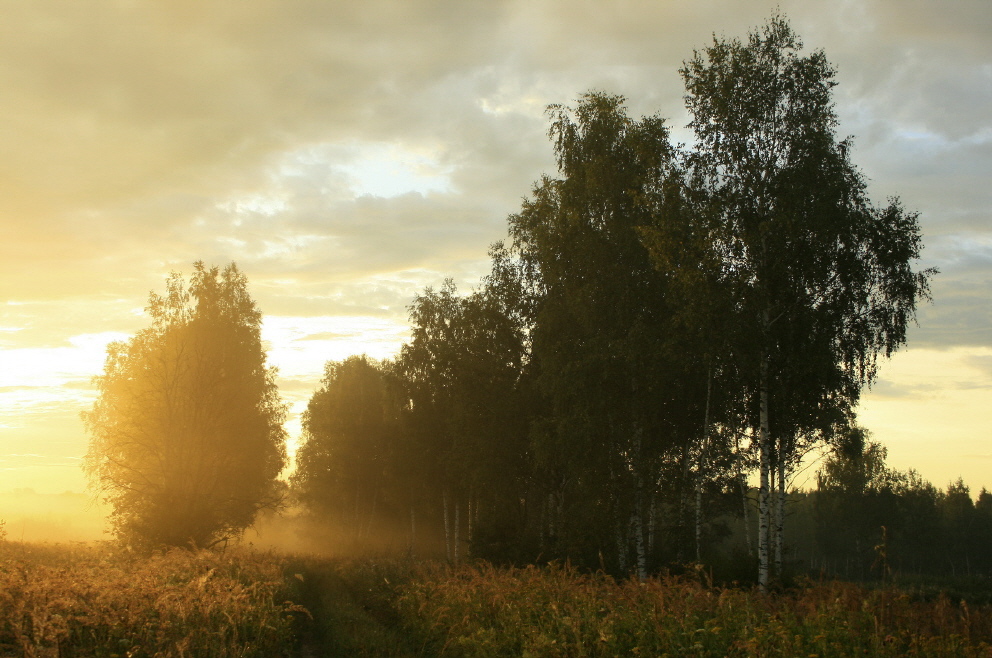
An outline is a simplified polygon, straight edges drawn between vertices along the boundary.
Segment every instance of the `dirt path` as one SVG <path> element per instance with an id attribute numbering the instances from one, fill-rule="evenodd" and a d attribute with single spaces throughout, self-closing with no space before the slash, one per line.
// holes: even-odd
<path id="1" fill-rule="evenodd" d="M 399 658 L 427 655 L 404 633 L 394 607 L 396 591 L 388 579 L 372 572 L 349 569 L 334 560 L 318 558 L 305 558 L 290 564 L 286 571 L 294 602 L 306 608 L 313 619 L 302 613 L 297 614 L 298 655 L 307 658 L 330 656 L 381 656 Z"/>

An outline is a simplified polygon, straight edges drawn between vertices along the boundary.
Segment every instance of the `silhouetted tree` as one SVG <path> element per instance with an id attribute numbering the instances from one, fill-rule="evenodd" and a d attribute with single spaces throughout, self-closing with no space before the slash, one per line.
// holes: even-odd
<path id="1" fill-rule="evenodd" d="M 534 431 L 534 465 L 545 485 L 545 552 L 595 564 L 604 556 L 610 568 L 621 573 L 633 568 L 643 577 L 658 534 L 655 524 L 661 509 L 659 494 L 686 484 L 680 473 L 703 434 L 707 372 L 696 351 L 687 350 L 674 321 L 675 310 L 666 277 L 654 268 L 638 230 L 651 224 L 666 196 L 657 191 L 678 168 L 666 126 L 657 116 L 634 121 L 626 115 L 622 97 L 590 92 L 573 108 L 551 106 L 551 132 L 560 178 L 543 177 L 518 213 L 509 217 L 512 255 L 517 258 L 529 300 L 524 306 L 532 340 L 532 364 L 547 407 Z"/>
<path id="2" fill-rule="evenodd" d="M 761 30 L 750 33 L 747 43 L 717 39 L 680 69 L 687 88 L 686 101 L 698 143 L 695 162 L 722 219 L 723 264 L 738 300 L 738 363 L 750 376 L 752 422 L 760 451 L 759 536 L 759 585 L 768 586 L 773 537 L 781 532 L 781 514 L 776 515 L 771 495 L 777 490 L 783 501 L 787 467 L 798 436 L 816 432 L 829 434 L 833 427 L 847 423 L 862 387 L 874 381 L 878 354 L 887 356 L 903 343 L 918 300 L 927 297 L 930 272 L 915 272 L 910 265 L 919 255 L 921 243 L 916 213 L 905 213 L 896 200 L 883 209 L 873 206 L 866 196 L 864 178 L 849 161 L 850 141 L 835 139 L 837 121 L 830 98 L 834 72 L 821 50 L 801 57 L 802 44 L 785 19 L 775 15 Z"/>
<path id="3" fill-rule="evenodd" d="M 817 490 L 813 509 L 816 520 L 816 539 L 823 554 L 829 559 L 836 572 L 848 578 L 869 578 L 871 566 L 877 561 L 877 547 L 895 537 L 900 521 L 897 510 L 895 488 L 899 476 L 886 467 L 887 450 L 881 444 L 869 440 L 867 431 L 859 427 L 851 427 L 840 433 L 832 452 L 827 458 L 817 475 Z"/>
<path id="4" fill-rule="evenodd" d="M 127 341 L 110 343 L 103 375 L 95 379 L 100 393 L 92 409 L 82 414 L 91 438 L 84 465 L 96 490 L 112 505 L 111 521 L 115 534 L 128 544 L 206 547 L 237 534 L 252 523 L 258 510 L 276 505 L 279 497 L 275 479 L 285 463 L 284 408 L 279 401 L 272 368 L 267 368 L 260 333 L 262 315 L 248 293 L 246 278 L 233 263 L 221 271 L 197 263 L 188 286 L 179 274 L 169 276 L 164 297 L 152 293 L 146 310 L 153 323 Z"/>
<path id="5" fill-rule="evenodd" d="M 364 356 L 351 356 L 340 362 L 327 362 L 320 387 L 314 392 L 302 417 L 303 441 L 297 454 L 297 466 L 291 481 L 295 495 L 315 515 L 333 518 L 357 540 L 366 539 L 372 534 L 376 521 L 384 518 L 394 522 L 405 512 L 404 467 L 401 443 L 403 400 L 390 363 L 372 360 Z"/>
<path id="6" fill-rule="evenodd" d="M 497 290 L 490 286 L 466 296 L 459 296 L 453 282 L 447 280 L 440 290 L 427 289 L 411 304 L 412 337 L 402 348 L 397 365 L 408 388 L 410 429 L 425 455 L 423 476 L 429 495 L 440 502 L 449 560 L 457 561 L 464 538 L 489 557 L 502 558 L 493 545 L 499 534 L 515 535 L 524 521 L 520 509 L 526 469 L 527 412 L 518 390 L 524 353 L 524 335 L 518 322 L 503 304 Z M 484 548 L 477 531 L 489 538 L 489 548 Z"/>

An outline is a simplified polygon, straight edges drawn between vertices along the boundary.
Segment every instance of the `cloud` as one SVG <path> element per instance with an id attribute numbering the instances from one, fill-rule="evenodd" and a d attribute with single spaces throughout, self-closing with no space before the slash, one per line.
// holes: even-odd
<path id="1" fill-rule="evenodd" d="M 679 65 L 716 36 L 742 37 L 766 19 L 770 9 L 748 3 L 626 1 L 616 3 L 524 2 L 371 2 L 267 1 L 221 4 L 42 1 L 7 5 L 0 51 L 0 77 L 7 92 L 0 101 L 7 128 L 1 135 L 0 180 L 9 181 L 0 198 L 0 291 L 8 299 L 81 299 L 108 310 L 125 296 L 138 305 L 171 269 L 187 269 L 193 260 L 239 261 L 259 290 L 276 292 L 271 309 L 398 308 L 416 287 L 449 274 L 478 277 L 489 243 L 506 235 L 504 220 L 542 172 L 554 169 L 543 110 L 548 103 L 569 103 L 589 88 L 627 94 L 633 115 L 659 112 L 685 138 Z M 810 48 L 823 47 L 840 72 L 837 93 L 842 132 L 857 135 L 855 158 L 870 177 L 873 197 L 901 194 L 910 210 L 918 208 L 928 240 L 988 232 L 992 194 L 982 180 L 992 166 L 992 134 L 986 109 L 992 100 L 988 12 L 982 1 L 938 7 L 922 2 L 846 2 L 828 9 L 811 0 L 795 0 L 782 6 Z M 362 282 L 372 278 L 393 298 L 361 302 Z M 941 263 L 959 254 L 928 247 L 924 264 Z M 401 272 L 424 271 L 425 275 L 409 282 Z M 298 296 L 278 281 L 297 286 Z"/>
<path id="2" fill-rule="evenodd" d="M 66 339 L 77 334 L 132 333 L 148 322 L 140 310 L 172 269 L 188 273 L 193 261 L 238 262 L 267 318 L 367 317 L 388 324 L 375 349 L 402 341 L 407 306 L 415 293 L 450 276 L 466 291 L 486 272 L 488 246 L 506 235 L 506 220 L 542 173 L 555 171 L 544 108 L 551 103 L 570 103 L 592 88 L 627 96 L 630 115 L 659 114 L 668 119 L 676 140 L 689 140 L 678 67 L 717 35 L 742 38 L 771 15 L 773 3 L 653 0 L 578 3 L 568 0 L 256 0 L 233 3 L 38 0 L 3 3 L 0 54 L 0 328 L 0 349 L 67 348 Z M 933 305 L 920 308 L 920 326 L 910 330 L 910 347 L 992 346 L 992 190 L 985 180 L 992 169 L 992 16 L 985 0 L 934 3 L 921 0 L 783 0 L 780 5 L 810 49 L 823 48 L 838 70 L 836 98 L 840 135 L 855 134 L 854 159 L 869 179 L 869 195 L 878 202 L 899 194 L 908 210 L 919 211 L 927 247 L 920 266 L 938 266 Z M 301 336 L 281 345 L 285 380 L 314 376 L 305 361 L 339 357 L 348 341 Z M 307 335 L 352 333 L 328 326 Z M 892 395 L 913 393 L 893 379 Z"/>

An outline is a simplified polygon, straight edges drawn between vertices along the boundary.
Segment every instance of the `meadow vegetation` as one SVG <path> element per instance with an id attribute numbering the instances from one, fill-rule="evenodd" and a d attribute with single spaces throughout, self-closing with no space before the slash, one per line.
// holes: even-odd
<path id="1" fill-rule="evenodd" d="M 406 586 L 397 601 L 403 618 L 432 654 L 458 656 L 849 656 L 992 656 L 992 607 L 970 608 L 964 600 L 954 603 L 944 595 L 926 601 L 896 588 L 869 589 L 843 582 L 809 583 L 773 594 L 763 594 L 752 588 L 714 587 L 698 574 L 618 581 L 602 573 L 590 574 L 563 567 L 506 569 L 478 566 L 447 572 L 429 568 Z"/>
<path id="2" fill-rule="evenodd" d="M 0 541 L 0 656 L 96 656 L 195 656 L 199 657 L 292 655 L 293 614 L 302 614 L 296 606 L 286 602 L 282 559 L 273 555 L 236 551 L 225 553 L 177 550 L 140 557 L 102 545 L 50 545 Z"/>
<path id="3" fill-rule="evenodd" d="M 140 558 L 105 545 L 69 546 L 0 542 L 0 655 L 49 656 L 627 656 L 992 656 L 992 605 L 892 586 L 872 587 L 833 581 L 807 582 L 766 595 L 751 587 L 714 585 L 701 568 L 638 582 L 553 564 L 545 567 L 502 568 L 481 561 L 453 568 L 440 562 L 390 558 L 351 559 L 255 552 L 241 548 L 220 552 L 174 550 Z"/>

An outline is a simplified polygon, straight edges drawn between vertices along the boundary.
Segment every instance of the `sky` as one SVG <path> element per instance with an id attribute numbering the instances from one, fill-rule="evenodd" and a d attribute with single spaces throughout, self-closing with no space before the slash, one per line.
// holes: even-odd
<path id="1" fill-rule="evenodd" d="M 188 274 L 197 260 L 222 266 L 237 261 L 264 316 L 263 334 L 291 415 L 288 427 L 294 446 L 299 434 L 299 414 L 319 382 L 325 361 L 357 353 L 391 357 L 408 335 L 407 307 L 415 294 L 450 277 L 467 292 L 487 270 L 489 244 L 506 237 L 506 221 L 542 174 L 555 174 L 545 107 L 572 103 L 590 89 L 623 94 L 631 116 L 665 116 L 676 140 L 690 141 L 679 66 L 715 37 L 742 38 L 780 8 L 810 50 L 823 49 L 838 71 L 834 93 L 840 136 L 854 135 L 853 159 L 869 180 L 869 195 L 879 204 L 898 194 L 907 209 L 918 212 L 926 246 L 919 267 L 937 267 L 932 303 L 923 307 L 903 349 L 881 366 L 877 381 L 860 406 L 859 419 L 888 449 L 890 467 L 915 470 L 941 488 L 961 476 L 974 492 L 992 485 L 992 55 L 992 12 L 987 1 L 864 0 L 767 2 L 752 0 L 437 0 L 263 0 L 202 2 L 190 0 L 0 0 L 0 491 L 30 488 L 43 494 L 86 490 L 79 464 L 88 442 L 78 413 L 92 404 L 108 341 L 125 339 L 149 323 L 142 308 L 172 270 Z"/>

